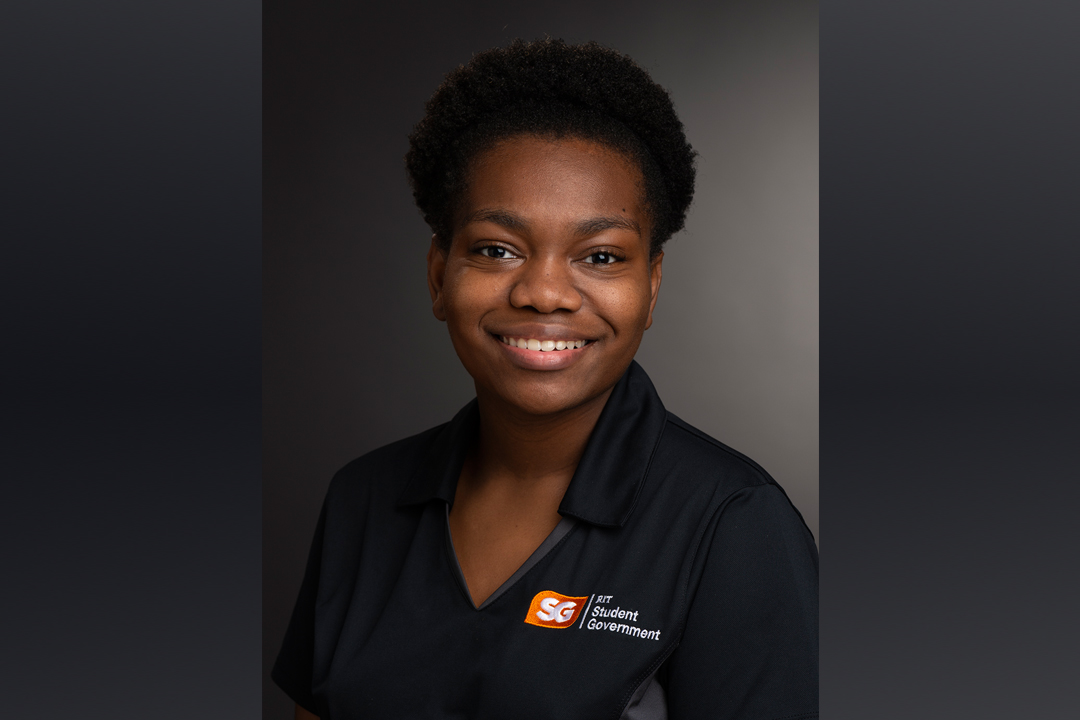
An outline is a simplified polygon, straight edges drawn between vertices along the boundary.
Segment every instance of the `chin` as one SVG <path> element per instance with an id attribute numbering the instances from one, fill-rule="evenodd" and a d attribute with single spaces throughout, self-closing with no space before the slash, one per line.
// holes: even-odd
<path id="1" fill-rule="evenodd" d="M 610 383 L 596 384 L 596 375 L 592 373 L 577 373 L 573 376 L 556 378 L 553 373 L 535 373 L 541 377 L 534 379 L 529 378 L 514 382 L 504 382 L 495 384 L 488 392 L 522 413 L 538 417 L 555 415 L 587 404 L 608 392 L 622 374 L 618 373 Z M 581 374 L 586 376 L 589 384 L 581 383 Z"/>

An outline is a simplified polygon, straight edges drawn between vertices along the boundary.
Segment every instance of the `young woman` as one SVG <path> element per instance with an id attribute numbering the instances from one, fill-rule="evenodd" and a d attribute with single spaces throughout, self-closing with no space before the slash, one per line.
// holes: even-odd
<path id="1" fill-rule="evenodd" d="M 802 720 L 817 717 L 817 555 L 810 532 L 777 484 L 757 464 L 668 414 L 634 355 L 651 320 L 661 284 L 664 242 L 681 227 L 693 193 L 693 154 L 667 94 L 627 57 L 599 46 L 543 41 L 484 52 L 448 76 L 413 134 L 407 163 L 416 201 L 435 234 L 428 255 L 428 280 L 435 316 L 446 323 L 456 352 L 475 382 L 477 397 L 447 424 L 377 450 L 350 463 L 335 476 L 323 507 L 304 582 L 272 677 L 297 702 L 296 718 L 729 718 Z"/>

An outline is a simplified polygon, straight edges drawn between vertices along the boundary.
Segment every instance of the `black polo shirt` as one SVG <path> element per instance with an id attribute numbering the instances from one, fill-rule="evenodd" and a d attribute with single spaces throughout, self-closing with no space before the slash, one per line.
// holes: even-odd
<path id="1" fill-rule="evenodd" d="M 477 431 L 478 414 L 474 400 L 447 424 L 373 451 L 347 465 L 333 479 L 319 520 L 300 594 L 272 678 L 299 704 L 326 720 L 389 718 L 539 719 L 691 718 L 765 720 L 817 718 L 817 552 L 810 532 L 779 486 L 757 464 L 667 413 L 644 371 L 634 362 L 611 393 L 559 509 L 563 520 L 523 567 L 477 609 L 466 589 L 449 537 L 448 513 L 465 455 Z"/>

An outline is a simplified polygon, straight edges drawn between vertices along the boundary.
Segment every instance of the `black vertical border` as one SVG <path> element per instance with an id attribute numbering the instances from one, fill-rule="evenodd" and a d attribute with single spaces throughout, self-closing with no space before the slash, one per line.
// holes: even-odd
<path id="1" fill-rule="evenodd" d="M 1075 43 L 1080 7 L 1066 2 L 1004 3 L 950 2 L 869 3 L 826 0 L 821 9 L 821 507 L 821 683 L 824 718 L 1067 718 L 1075 709 L 1080 584 L 1073 571 L 1080 539 L 1076 516 L 1078 417 L 1077 212 L 1080 43 Z"/>
<path id="2" fill-rule="evenodd" d="M 5 717 L 258 717 L 260 713 L 260 463 L 261 8 L 257 2 L 17 2 L 0 8 L 0 100 L 2 198 L 0 284 L 3 301 L 2 487 L 0 519 Z"/>

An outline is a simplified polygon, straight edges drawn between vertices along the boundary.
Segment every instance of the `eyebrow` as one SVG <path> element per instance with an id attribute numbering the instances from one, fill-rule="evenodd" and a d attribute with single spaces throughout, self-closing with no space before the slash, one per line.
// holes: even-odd
<path id="1" fill-rule="evenodd" d="M 605 216 L 586 219 L 575 224 L 574 229 L 575 235 L 583 236 L 594 235 L 609 229 L 621 229 L 633 232 L 640 236 L 641 232 L 640 225 L 632 219 L 615 216 L 610 218 Z M 530 224 L 523 218 L 511 212 L 500 209 L 481 209 L 469 215 L 466 219 L 465 224 L 476 222 L 491 222 L 511 230 L 527 230 Z"/>
<path id="2" fill-rule="evenodd" d="M 576 234 L 581 235 L 594 235 L 609 229 L 622 229 L 630 231 L 640 236 L 641 232 L 639 224 L 635 221 L 629 218 L 615 217 L 599 217 L 589 219 L 578 223 L 575 227 Z"/>
<path id="3" fill-rule="evenodd" d="M 523 230 L 528 228 L 528 223 L 522 218 L 508 211 L 497 209 L 481 209 L 469 215 L 465 220 L 465 224 L 476 222 L 491 222 L 512 230 Z"/>

